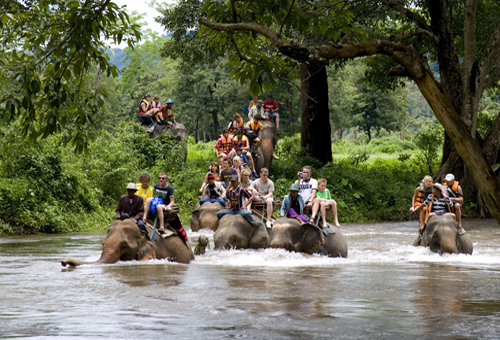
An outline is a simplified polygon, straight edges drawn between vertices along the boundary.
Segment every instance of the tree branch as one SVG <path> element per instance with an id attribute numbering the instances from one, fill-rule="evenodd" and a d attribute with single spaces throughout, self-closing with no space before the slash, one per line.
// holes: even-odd
<path id="1" fill-rule="evenodd" d="M 280 26 L 279 33 L 278 31 L 278 36 L 281 37 L 282 35 L 282 31 L 287 18 L 288 18 L 289 14 L 290 14 L 293 7 L 295 3 L 295 0 L 293 0 Z"/>
<path id="2" fill-rule="evenodd" d="M 428 36 L 435 45 L 439 44 L 439 38 L 431 32 L 427 30 L 421 29 L 417 29 L 419 30 L 416 30 L 401 34 L 392 36 L 388 38 L 388 40 L 393 41 L 400 41 L 420 35 L 424 35 Z"/>
<path id="3" fill-rule="evenodd" d="M 256 66 L 261 66 L 260 64 L 249 59 L 243 55 L 238 47 L 234 38 L 234 32 L 231 32 L 231 41 L 236 50 L 237 53 L 240 59 L 240 61 L 244 60 L 245 61 Z"/>
<path id="4" fill-rule="evenodd" d="M 463 84 L 464 89 L 467 88 L 477 88 L 474 84 L 479 73 L 473 71 L 472 69 L 476 60 L 476 26 L 477 8 L 478 0 L 468 0 L 466 5 L 464 23 L 464 61 Z"/>
<path id="5" fill-rule="evenodd" d="M 403 7 L 403 11 L 406 17 L 418 25 L 418 27 L 431 33 L 432 34 L 434 33 L 430 26 L 429 26 L 424 18 L 418 14 L 411 10 L 405 7 Z M 398 4 L 391 0 L 381 0 L 381 2 L 390 8 L 396 10 L 401 10 L 401 9 Z"/>

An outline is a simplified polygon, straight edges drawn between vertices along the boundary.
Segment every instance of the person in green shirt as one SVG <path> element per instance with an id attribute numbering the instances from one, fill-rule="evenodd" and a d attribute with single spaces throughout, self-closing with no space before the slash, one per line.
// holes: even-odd
<path id="1" fill-rule="evenodd" d="M 321 215 L 324 228 L 327 226 L 326 219 L 326 213 L 327 209 L 331 208 L 334 216 L 335 226 L 340 227 L 338 220 L 337 211 L 337 205 L 336 201 L 331 198 L 330 191 L 326 188 L 327 180 L 321 177 L 318 181 L 318 190 L 315 198 L 313 202 L 311 220 L 314 221 L 319 209 L 321 211 Z"/>

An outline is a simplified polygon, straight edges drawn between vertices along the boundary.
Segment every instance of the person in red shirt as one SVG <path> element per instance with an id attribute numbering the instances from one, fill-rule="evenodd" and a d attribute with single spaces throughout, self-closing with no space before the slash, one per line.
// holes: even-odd
<path id="1" fill-rule="evenodd" d="M 278 107 L 277 103 L 273 99 L 273 98 L 272 94 L 268 94 L 267 97 L 266 101 L 263 102 L 264 112 L 272 119 L 274 118 L 276 121 L 276 128 L 279 132 L 279 120 Z"/>

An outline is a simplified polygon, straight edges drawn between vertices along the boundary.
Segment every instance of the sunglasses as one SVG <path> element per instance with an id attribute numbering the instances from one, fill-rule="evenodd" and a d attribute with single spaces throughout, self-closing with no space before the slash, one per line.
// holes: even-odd
<path id="1" fill-rule="evenodd" d="M 159 177 L 160 180 L 164 179 L 162 180 L 164 180 L 168 179 L 165 177 Z"/>

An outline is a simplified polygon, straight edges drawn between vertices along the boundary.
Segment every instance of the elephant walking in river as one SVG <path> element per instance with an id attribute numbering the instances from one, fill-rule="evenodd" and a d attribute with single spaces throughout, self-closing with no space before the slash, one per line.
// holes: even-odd
<path id="1" fill-rule="evenodd" d="M 216 202 L 206 202 L 201 205 L 198 203 L 195 209 L 192 214 L 190 226 L 192 231 L 196 232 L 202 229 L 210 229 L 214 231 L 217 231 L 219 221 L 216 215 L 217 212 L 224 209 L 224 208 L 220 203 Z"/>
<path id="2" fill-rule="evenodd" d="M 456 220 L 451 214 L 445 214 L 443 215 L 435 215 L 430 217 L 421 236 L 415 245 L 428 246 L 431 251 L 439 253 L 459 253 L 472 254 L 473 250 L 473 246 L 472 241 L 467 233 L 460 235 L 458 232 L 458 225 Z"/>
<path id="3" fill-rule="evenodd" d="M 176 234 L 166 238 L 159 236 L 157 241 L 151 240 L 149 235 L 152 231 L 150 226 L 146 226 L 148 232 L 141 231 L 132 219 L 117 220 L 112 223 L 108 229 L 106 238 L 102 242 L 103 248 L 100 259 L 94 262 L 87 262 L 70 259 L 65 259 L 60 263 L 64 266 L 68 265 L 72 266 L 76 266 L 84 264 L 108 264 L 115 263 L 119 261 L 129 261 L 133 260 L 144 261 L 150 259 L 167 259 L 170 261 L 188 264 L 194 259 L 194 255 L 190 245 L 182 239 Z"/>
<path id="4" fill-rule="evenodd" d="M 291 251 L 302 252 L 310 254 L 315 253 L 326 255 L 330 257 L 340 257 L 347 258 L 348 252 L 348 246 L 345 238 L 338 227 L 329 226 L 335 232 L 334 234 L 324 235 L 320 228 L 308 223 L 302 225 L 297 219 L 282 217 L 275 221 L 271 231 L 269 245 L 273 248 L 282 248 Z"/>
<path id="5" fill-rule="evenodd" d="M 214 234 L 215 249 L 229 249 L 233 248 L 240 249 L 245 249 L 250 248 L 252 249 L 267 248 L 269 241 L 269 235 L 263 222 L 258 221 L 253 225 L 248 222 L 248 220 L 239 214 L 233 215 L 228 214 L 222 217 L 219 222 L 218 228 Z"/>

